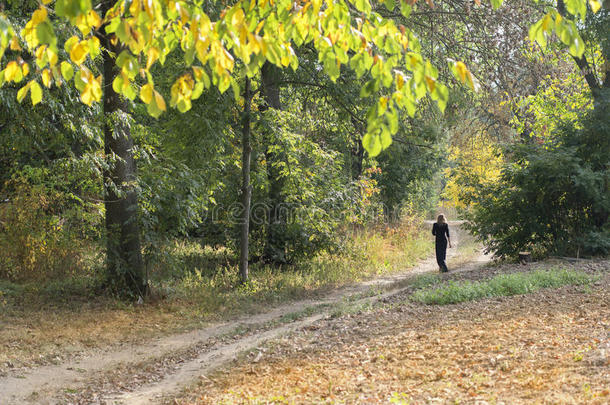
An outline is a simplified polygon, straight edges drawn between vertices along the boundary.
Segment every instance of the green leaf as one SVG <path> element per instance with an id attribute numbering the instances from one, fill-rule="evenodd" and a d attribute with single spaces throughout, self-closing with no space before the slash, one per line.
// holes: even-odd
<path id="1" fill-rule="evenodd" d="M 497 9 L 502 5 L 503 1 L 504 0 L 491 0 L 492 7 L 495 9 Z"/>
<path id="2" fill-rule="evenodd" d="M 581 19 L 585 19 L 587 9 L 587 5 L 586 0 L 565 0 L 565 3 L 567 11 L 571 14 L 575 16 L 576 16 L 580 15 Z"/>
<path id="3" fill-rule="evenodd" d="M 185 99 L 181 99 L 177 104 L 177 106 L 178 110 L 182 113 L 184 113 L 191 109 L 191 105 L 192 106 L 190 101 Z"/>
<path id="4" fill-rule="evenodd" d="M 38 39 L 41 44 L 56 45 L 57 41 L 53 27 L 50 22 L 46 20 L 37 25 L 36 30 L 36 34 Z"/>
<path id="5" fill-rule="evenodd" d="M 28 83 L 28 84 L 22 87 L 17 93 L 17 99 L 20 104 L 25 98 L 31 86 L 31 83 Z"/>
<path id="6" fill-rule="evenodd" d="M 130 100 L 132 100 L 132 101 L 136 98 L 138 94 L 136 90 L 133 85 L 130 84 L 123 92 L 122 94 Z"/>
<path id="7" fill-rule="evenodd" d="M 361 98 L 369 97 L 371 94 L 378 90 L 378 81 L 374 79 L 369 81 L 361 88 L 360 95 Z"/>
<path id="8" fill-rule="evenodd" d="M 368 0 L 354 0 L 354 4 L 358 10 L 366 14 L 370 13 L 371 11 L 371 6 Z"/>
<path id="9" fill-rule="evenodd" d="M 201 95 L 204 89 L 204 86 L 203 82 L 197 82 L 194 87 L 193 89 L 191 98 L 194 100 L 199 98 Z"/>
<path id="10" fill-rule="evenodd" d="M 150 115 L 155 118 L 158 118 L 163 112 L 159 107 L 153 97 L 153 100 L 149 103 L 147 105 L 147 110 Z"/>
<path id="11" fill-rule="evenodd" d="M 581 37 L 578 35 L 573 38 L 571 43 L 569 47 L 569 51 L 571 55 L 578 57 L 582 57 L 583 54 L 585 50 L 585 46 L 583 41 Z"/>
<path id="12" fill-rule="evenodd" d="M 69 54 L 74 46 L 75 45 L 79 42 L 79 40 L 77 36 L 73 36 L 67 40 L 64 45 L 64 47 L 65 51 Z"/>
<path id="13" fill-rule="evenodd" d="M 115 93 L 120 94 L 122 93 L 123 83 L 123 77 L 119 75 L 113 80 L 112 87 Z M 76 82 L 76 77 L 75 79 L 75 84 Z"/>
<path id="14" fill-rule="evenodd" d="M 408 18 L 410 15 L 412 11 L 412 7 L 404 0 L 401 0 L 401 12 L 404 17 Z"/>
<path id="15" fill-rule="evenodd" d="M 380 142 L 382 150 L 386 149 L 391 145 L 392 141 L 392 137 L 390 132 L 386 126 L 382 125 L 381 129 L 382 127 L 380 138 Z"/>
<path id="16" fill-rule="evenodd" d="M 67 82 L 71 80 L 74 74 L 74 70 L 72 66 L 69 62 L 65 61 L 63 61 L 60 66 L 61 72 L 62 75 L 65 81 Z"/>
<path id="17" fill-rule="evenodd" d="M 391 134 L 396 134 L 398 130 L 399 126 L 399 124 L 398 113 L 396 109 L 392 109 L 387 115 L 389 125 L 389 129 Z M 382 143 L 383 145 L 383 141 L 382 139 Z"/>
<path id="18" fill-rule="evenodd" d="M 444 112 L 449 98 L 449 91 L 448 89 L 445 85 L 438 83 L 437 84 L 435 91 L 437 95 L 437 103 L 441 112 Z"/>
<path id="19" fill-rule="evenodd" d="M 121 22 L 121 18 L 120 17 L 116 17 L 112 19 L 111 19 L 109 23 L 106 25 L 105 30 L 107 34 L 113 33 L 117 31 L 118 27 Z"/>
<path id="20" fill-rule="evenodd" d="M 395 1 L 393 0 L 383 0 L 383 2 L 385 6 L 389 11 L 393 11 L 393 10 L 395 7 Z"/>
<path id="21" fill-rule="evenodd" d="M 74 76 L 74 82 L 75 86 L 81 93 L 83 92 L 85 88 L 87 83 L 82 79 L 81 73 L 79 70 Z M 113 89 L 114 87 L 114 82 L 113 84 Z M 116 92 L 119 93 L 121 92 Z"/>
<path id="22" fill-rule="evenodd" d="M 364 147 L 371 157 L 375 157 L 381 152 L 382 148 L 380 140 L 378 135 L 367 132 L 364 136 L 362 140 L 363 147 Z"/>

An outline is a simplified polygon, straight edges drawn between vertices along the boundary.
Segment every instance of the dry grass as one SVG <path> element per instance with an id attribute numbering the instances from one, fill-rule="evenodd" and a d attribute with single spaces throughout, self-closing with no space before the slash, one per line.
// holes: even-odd
<path id="1" fill-rule="evenodd" d="M 157 335 L 172 332 L 184 327 L 186 323 L 178 310 L 169 306 L 152 305 L 144 307 L 127 306 L 119 308 L 114 301 L 102 298 L 98 303 L 83 304 L 80 310 L 64 308 L 44 309 L 27 308 L 23 309 L 13 309 L 2 314 L 0 319 L 0 373 L 7 368 L 29 366 L 59 362 L 67 356 L 91 348 L 108 346 L 129 341 L 139 341 Z"/>
<path id="2" fill-rule="evenodd" d="M 503 403 L 520 404 L 573 403 L 606 404 L 610 402 L 610 364 L 607 357 L 599 356 L 603 347 L 610 346 L 610 276 L 606 276 L 588 292 L 581 287 L 565 287 L 558 290 L 546 290 L 533 294 L 440 307 L 418 305 L 404 301 L 399 305 L 332 320 L 282 340 L 269 348 L 259 363 L 253 363 L 250 357 L 221 372 L 201 381 L 200 385 L 181 399 L 180 403 L 214 404 L 323 403 Z"/>
<path id="3" fill-rule="evenodd" d="M 140 342 L 153 337 L 200 327 L 210 322 L 234 318 L 244 314 L 266 311 L 272 306 L 298 299 L 315 297 L 334 288 L 371 277 L 407 269 L 432 250 L 428 234 L 411 223 L 399 228 L 377 232 L 369 231 L 352 234 L 349 249 L 341 254 L 322 254 L 308 261 L 286 269 L 274 269 L 270 267 L 253 267 L 252 280 L 247 286 L 238 286 L 237 268 L 227 267 L 219 269 L 204 267 L 211 262 L 195 244 L 180 247 L 180 253 L 189 257 L 189 268 L 183 269 L 181 274 L 165 274 L 163 280 L 157 280 L 156 288 L 166 294 L 166 298 L 141 305 L 120 301 L 104 295 L 97 295 L 85 281 L 65 281 L 51 285 L 0 283 L 0 375 L 9 368 L 28 367 L 40 364 L 56 363 L 73 354 L 93 348 L 102 348 L 128 342 Z"/>

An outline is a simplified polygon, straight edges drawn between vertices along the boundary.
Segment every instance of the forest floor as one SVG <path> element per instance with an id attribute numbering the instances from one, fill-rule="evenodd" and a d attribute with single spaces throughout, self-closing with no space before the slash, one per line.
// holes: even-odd
<path id="1" fill-rule="evenodd" d="M 489 265 L 489 258 L 481 254 L 473 259 L 455 249 L 448 252 L 453 271 L 440 277 L 443 284 L 462 279 L 486 279 L 496 274 L 557 267 L 574 268 L 602 276 L 593 285 L 547 290 L 528 295 L 498 298 L 441 307 L 414 303 L 410 298 L 420 278 L 437 272 L 432 258 L 399 274 L 379 278 L 336 290 L 322 298 L 285 304 L 259 314 L 218 323 L 184 333 L 170 334 L 145 341 L 124 342 L 60 357 L 56 362 L 34 367 L 5 368 L 0 375 L 0 404 L 45 403 L 99 404 L 200 403 L 409 403 L 445 402 L 456 399 L 469 403 L 478 400 L 516 402 L 608 402 L 610 335 L 609 261 L 547 262 L 528 265 Z"/>

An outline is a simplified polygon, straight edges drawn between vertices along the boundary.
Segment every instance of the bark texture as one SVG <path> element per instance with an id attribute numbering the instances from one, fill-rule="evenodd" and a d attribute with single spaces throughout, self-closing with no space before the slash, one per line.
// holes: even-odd
<path id="1" fill-rule="evenodd" d="M 247 282 L 249 274 L 248 262 L 249 252 L 249 233 L 250 215 L 251 189 L 250 181 L 251 149 L 250 139 L 251 135 L 251 98 L 250 79 L 246 76 L 244 94 L 245 102 L 242 123 L 242 178 L 243 182 L 242 187 L 242 203 L 243 209 L 241 225 L 240 242 L 240 255 L 239 266 L 240 276 L 242 283 Z"/>
<path id="2" fill-rule="evenodd" d="M 284 236 L 286 225 L 286 219 L 283 194 L 284 181 L 279 168 L 279 164 L 285 157 L 281 151 L 282 149 L 273 133 L 269 129 L 265 135 L 265 154 L 269 187 L 269 211 L 264 252 L 264 261 L 272 263 L 283 263 L 287 262 L 286 251 L 286 240 Z M 282 109 L 279 83 L 281 75 L 281 70 L 267 61 L 261 69 L 262 81 L 262 92 L 264 104 L 260 110 L 265 111 L 271 108 L 278 110 Z"/>
<path id="3" fill-rule="evenodd" d="M 112 43 L 109 37 L 101 34 L 99 38 L 105 49 L 103 56 L 103 90 L 104 148 L 106 156 L 113 161 L 104 173 L 107 244 L 107 278 L 110 288 L 142 296 L 146 294 L 147 286 L 141 249 L 140 232 L 138 218 L 138 200 L 135 184 L 137 179 L 135 162 L 133 155 L 133 142 L 128 124 L 124 119 L 127 112 L 126 102 L 111 88 L 118 71 L 115 65 L 115 58 L 122 49 Z M 102 11 L 104 15 L 113 3 L 105 0 L 102 4 Z"/>

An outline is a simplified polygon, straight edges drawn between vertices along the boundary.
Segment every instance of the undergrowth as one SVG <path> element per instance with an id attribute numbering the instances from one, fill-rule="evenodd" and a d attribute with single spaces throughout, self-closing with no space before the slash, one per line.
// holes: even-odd
<path id="1" fill-rule="evenodd" d="M 182 243 L 173 247 L 185 257 L 189 257 L 189 267 L 184 267 L 178 270 L 172 275 L 164 274 L 162 279 L 153 277 L 153 287 L 166 295 L 168 299 L 178 302 L 184 307 L 190 307 L 200 315 L 216 317 L 234 313 L 253 312 L 259 310 L 261 306 L 315 295 L 343 285 L 356 282 L 382 274 L 388 274 L 404 270 L 413 265 L 431 252 L 432 248 L 427 229 L 421 229 L 417 227 L 407 227 L 403 229 L 393 229 L 361 231 L 351 233 L 347 238 L 343 251 L 330 253 L 324 252 L 290 266 L 273 266 L 255 263 L 250 266 L 250 280 L 244 285 L 240 284 L 237 266 L 230 262 L 210 268 L 205 261 L 198 263 L 192 257 L 205 257 L 206 249 L 209 257 L 209 249 L 194 243 Z"/>
<path id="2" fill-rule="evenodd" d="M 487 297 L 508 296 L 531 293 L 544 288 L 557 288 L 567 285 L 587 285 L 597 280 L 600 276 L 592 276 L 580 271 L 556 268 L 548 270 L 541 270 L 525 273 L 502 274 L 485 281 L 450 281 L 446 284 L 438 287 L 424 287 L 413 293 L 411 297 L 414 301 L 426 304 L 433 304 L 442 305 L 451 304 L 482 299 Z M 434 280 L 430 280 L 432 285 Z"/>

